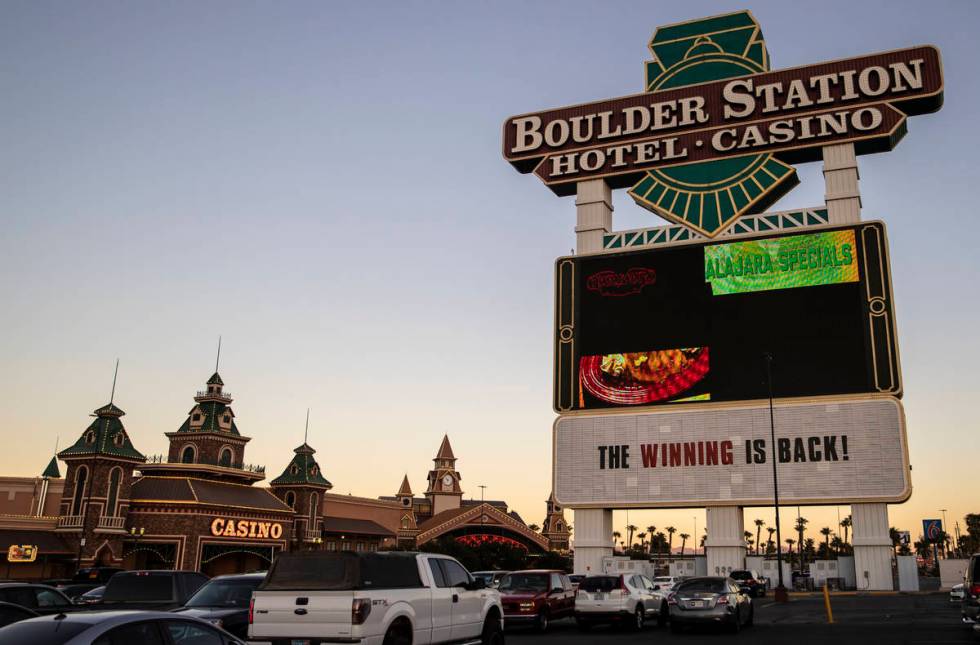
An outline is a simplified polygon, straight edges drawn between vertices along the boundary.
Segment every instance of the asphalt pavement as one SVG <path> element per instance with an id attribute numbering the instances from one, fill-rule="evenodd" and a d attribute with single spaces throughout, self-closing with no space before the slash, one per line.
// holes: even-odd
<path id="1" fill-rule="evenodd" d="M 525 630 L 507 630 L 507 645 L 607 643 L 617 645 L 630 645 L 636 643 L 686 643 L 691 645 L 732 641 L 757 643 L 761 645 L 792 645 L 814 643 L 830 645 L 862 645 L 882 643 L 889 645 L 938 645 L 966 643 L 978 644 L 971 630 L 960 623 L 960 605 L 948 602 L 948 593 L 924 594 L 835 594 L 830 598 L 835 624 L 828 623 L 822 594 L 793 595 L 789 603 L 777 604 L 769 597 L 755 600 L 755 625 L 735 634 L 706 629 L 690 630 L 674 635 L 668 628 L 647 627 L 641 632 L 632 632 L 611 627 L 597 626 L 588 632 L 580 632 L 571 618 L 552 622 L 548 633 L 541 635 Z"/>

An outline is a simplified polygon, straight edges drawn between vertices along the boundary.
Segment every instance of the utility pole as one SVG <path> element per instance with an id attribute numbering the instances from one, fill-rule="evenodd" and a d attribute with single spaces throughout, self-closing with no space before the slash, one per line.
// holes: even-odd
<path id="1" fill-rule="evenodd" d="M 772 377 L 772 365 L 773 357 L 771 353 L 767 352 L 763 356 L 766 362 L 770 417 L 772 451 L 773 482 L 774 488 L 774 503 L 777 543 L 777 559 L 778 585 L 774 593 L 774 597 L 777 602 L 788 602 L 788 593 L 784 584 L 782 564 L 780 519 L 779 506 L 777 460 L 778 456 L 775 437 Z"/>

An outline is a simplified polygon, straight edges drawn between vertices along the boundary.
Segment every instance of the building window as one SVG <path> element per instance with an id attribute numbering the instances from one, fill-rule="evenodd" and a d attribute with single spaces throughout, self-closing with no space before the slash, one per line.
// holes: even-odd
<path id="1" fill-rule="evenodd" d="M 221 466 L 230 467 L 232 458 L 232 452 L 230 448 L 227 447 L 222 449 L 219 459 L 218 465 Z"/>
<path id="2" fill-rule="evenodd" d="M 123 446 L 125 438 L 124 433 L 120 432 L 115 435 L 113 439 L 113 443 L 118 447 Z"/>
<path id="3" fill-rule="evenodd" d="M 317 466 L 315 464 L 311 469 L 311 476 L 316 477 L 319 471 Z"/>
<path id="4" fill-rule="evenodd" d="M 336 551 L 337 549 L 337 543 L 333 541 L 331 541 L 326 543 L 326 550 L 329 551 Z"/>
<path id="5" fill-rule="evenodd" d="M 561 521 L 557 521 L 555 527 L 556 525 L 556 530 L 560 532 L 560 531 L 564 530 L 562 528 L 562 523 Z"/>
<path id="6" fill-rule="evenodd" d="M 227 424 L 228 423 L 230 423 L 231 419 L 231 417 L 230 416 L 226 414 L 223 418 L 223 422 Z"/>
<path id="7" fill-rule="evenodd" d="M 76 516 L 81 515 L 85 487 L 88 476 L 88 469 L 84 466 L 80 466 L 76 471 L 72 505 L 71 510 L 71 515 Z"/>
<path id="8" fill-rule="evenodd" d="M 291 508 L 295 509 L 295 501 L 296 503 L 295 494 L 293 491 L 288 491 L 285 496 L 285 503 Z"/>
<path id="9" fill-rule="evenodd" d="M 199 413 L 195 413 L 194 415 L 193 413 L 192 420 L 193 422 L 197 422 L 201 421 L 201 416 L 203 416 Z"/>
<path id="10" fill-rule="evenodd" d="M 410 522 L 408 518 L 403 518 L 401 522 L 401 528 L 404 529 L 409 529 L 410 525 Z"/>
<path id="11" fill-rule="evenodd" d="M 317 517 L 317 513 L 319 504 L 319 498 L 318 494 L 314 493 L 311 497 L 309 515 L 309 525 L 311 530 L 315 530 L 315 526 Z"/>
<path id="12" fill-rule="evenodd" d="M 181 456 L 181 463 L 190 464 L 195 463 L 196 452 L 193 446 L 189 445 L 183 449 Z"/>
<path id="13" fill-rule="evenodd" d="M 355 548 L 356 552 L 363 552 L 364 550 L 364 546 L 365 546 L 363 542 L 357 542 Z"/>
<path id="14" fill-rule="evenodd" d="M 107 502 L 103 514 L 111 517 L 117 517 L 116 507 L 121 480 L 122 470 L 117 467 L 112 469 L 110 475 Z"/>
<path id="15" fill-rule="evenodd" d="M 374 552 L 378 550 L 378 545 L 374 543 L 370 543 L 368 546 L 368 550 L 372 552 Z"/>
<path id="16" fill-rule="evenodd" d="M 86 435 L 86 442 L 90 444 L 94 444 L 96 440 L 96 436 L 94 431 L 89 431 Z"/>

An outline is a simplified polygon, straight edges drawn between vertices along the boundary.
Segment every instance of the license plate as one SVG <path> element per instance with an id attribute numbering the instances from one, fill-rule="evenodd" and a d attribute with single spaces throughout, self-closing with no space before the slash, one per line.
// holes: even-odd
<path id="1" fill-rule="evenodd" d="M 595 600 L 604 600 L 605 598 L 605 594 L 600 592 L 595 594 Z"/>
<path id="2" fill-rule="evenodd" d="M 693 608 L 700 608 L 704 606 L 704 602 L 700 600 L 695 600 L 690 603 Z M 294 644 L 295 645 L 295 641 Z"/>
<path id="3" fill-rule="evenodd" d="M 310 645 L 311 641 L 307 639 L 292 639 L 290 642 L 291 645 Z"/>

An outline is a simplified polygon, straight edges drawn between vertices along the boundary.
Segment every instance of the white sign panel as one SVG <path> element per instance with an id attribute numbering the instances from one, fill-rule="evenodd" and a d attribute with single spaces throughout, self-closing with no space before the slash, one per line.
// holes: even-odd
<path id="1" fill-rule="evenodd" d="M 570 507 L 626 508 L 687 507 L 722 505 L 760 506 L 773 504 L 773 477 L 769 403 L 765 401 L 718 407 L 692 406 L 641 413 L 559 417 L 554 426 L 555 495 L 559 502 Z M 911 495 L 904 412 L 898 399 L 883 397 L 776 403 L 774 412 L 780 504 L 824 504 L 858 502 L 903 502 Z"/>

